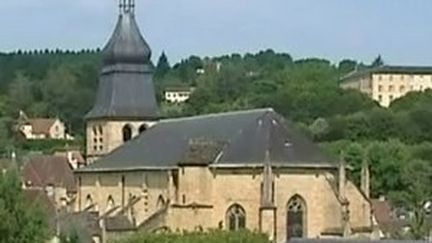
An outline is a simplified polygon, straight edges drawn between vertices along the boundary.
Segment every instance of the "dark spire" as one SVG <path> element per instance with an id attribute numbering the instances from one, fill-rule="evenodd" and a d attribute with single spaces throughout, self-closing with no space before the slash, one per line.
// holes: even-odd
<path id="1" fill-rule="evenodd" d="M 114 32 L 102 52 L 103 64 L 100 77 L 98 91 L 94 107 L 86 116 L 87 119 L 99 119 L 103 118 L 124 119 L 157 119 L 158 111 L 153 82 L 153 65 L 151 62 L 151 49 L 143 37 L 136 22 L 134 13 L 135 5 L 134 0 L 120 0 L 120 14 Z"/>
<path id="2" fill-rule="evenodd" d="M 120 15 L 116 27 L 112 36 L 103 50 L 103 62 L 105 65 L 120 64 L 118 63 L 129 64 L 150 63 L 151 53 L 151 49 L 143 37 L 136 22 L 134 13 L 135 5 L 134 0 L 120 0 Z"/>

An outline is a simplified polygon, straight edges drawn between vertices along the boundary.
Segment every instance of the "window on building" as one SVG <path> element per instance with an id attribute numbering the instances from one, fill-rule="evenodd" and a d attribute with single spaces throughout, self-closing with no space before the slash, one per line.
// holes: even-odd
<path id="1" fill-rule="evenodd" d="M 92 205 L 93 207 L 93 200 L 90 194 L 88 194 L 86 198 L 85 207 L 86 209 L 91 207 Z"/>
<path id="2" fill-rule="evenodd" d="M 96 151 L 97 151 L 98 147 L 97 146 L 93 146 L 93 150 Z"/>
<path id="3" fill-rule="evenodd" d="M 394 96 L 393 95 L 389 95 L 389 100 L 391 103 L 394 99 Z"/>
<path id="4" fill-rule="evenodd" d="M 401 85 L 399 89 L 399 90 L 401 93 L 405 92 L 405 86 L 403 85 Z"/>
<path id="5" fill-rule="evenodd" d="M 140 134 L 146 131 L 147 130 L 147 126 L 144 124 L 139 127 L 139 132 Z"/>
<path id="6" fill-rule="evenodd" d="M 390 75 L 389 78 L 390 81 L 393 81 L 393 75 Z"/>
<path id="7" fill-rule="evenodd" d="M 132 127 L 128 124 L 124 126 L 122 130 L 123 136 L 123 141 L 126 142 L 132 139 Z"/>
<path id="8" fill-rule="evenodd" d="M 306 204 L 302 197 L 295 195 L 289 201 L 287 207 L 287 239 L 296 238 L 301 238 L 306 237 L 306 227 L 307 223 L 306 220 L 307 218 L 306 214 L 307 212 L 306 208 Z"/>
<path id="9" fill-rule="evenodd" d="M 226 216 L 228 230 L 233 231 L 239 231 L 237 230 L 245 229 L 246 225 L 246 215 L 245 211 L 240 205 L 236 204 L 233 204 L 228 210 Z"/>
<path id="10" fill-rule="evenodd" d="M 382 95 L 379 95 L 378 97 L 378 101 L 381 102 L 382 102 L 383 98 Z"/>
<path id="11" fill-rule="evenodd" d="M 381 92 L 383 91 L 383 86 L 381 85 L 378 86 L 378 91 Z"/>
<path id="12" fill-rule="evenodd" d="M 115 203 L 112 196 L 111 195 L 108 197 L 106 211 L 108 211 L 114 208 L 115 207 Z"/>
<path id="13" fill-rule="evenodd" d="M 96 126 L 93 126 L 93 130 L 92 128 L 93 132 L 93 136 L 97 136 L 97 130 Z"/>
<path id="14" fill-rule="evenodd" d="M 389 85 L 388 90 L 389 92 L 393 92 L 394 90 L 394 86 L 393 85 Z"/>
<path id="15" fill-rule="evenodd" d="M 378 80 L 381 81 L 382 80 L 382 76 L 380 75 L 378 75 Z"/>
<path id="16" fill-rule="evenodd" d="M 103 135 L 103 127 L 102 126 L 98 126 L 98 130 L 100 135 Z"/>
<path id="17" fill-rule="evenodd" d="M 158 209 L 162 209 L 165 205 L 165 201 L 162 195 L 161 194 L 158 198 L 156 205 L 157 210 Z"/>

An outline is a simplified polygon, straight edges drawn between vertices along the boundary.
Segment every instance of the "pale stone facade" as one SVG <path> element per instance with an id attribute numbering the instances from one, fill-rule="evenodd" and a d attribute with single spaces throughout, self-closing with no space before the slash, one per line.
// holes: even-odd
<path id="1" fill-rule="evenodd" d="M 64 123 L 58 119 L 29 119 L 25 124 L 19 125 L 19 129 L 26 139 L 32 140 L 45 139 L 70 140 L 73 140 L 73 137 L 66 133 L 66 128 Z"/>
<path id="2" fill-rule="evenodd" d="M 97 120 L 92 120 L 87 122 L 86 131 L 86 137 L 87 141 L 86 146 L 87 159 L 90 164 L 99 158 L 109 153 L 122 145 L 126 142 L 134 138 L 144 131 L 150 128 L 157 123 L 153 121 L 127 121 L 129 120 L 121 121 Z M 130 129 L 130 138 L 126 139 L 128 136 L 129 131 L 125 131 Z"/>
<path id="3" fill-rule="evenodd" d="M 293 125 L 270 108 L 231 112 L 173 119 L 160 119 L 152 82 L 151 50 L 138 31 L 133 12 L 135 4 L 121 4 L 121 12 L 115 32 L 103 51 L 103 65 L 95 105 L 87 115 L 87 157 L 89 165 L 75 171 L 77 198 L 74 205 L 77 212 L 93 212 L 98 214 L 102 231 L 102 239 L 120 237 L 136 231 L 183 230 L 189 231 L 215 229 L 235 230 L 246 229 L 264 232 L 273 240 L 283 243 L 287 238 L 352 237 L 362 234 L 369 236 L 372 230 L 371 209 L 367 191 L 369 180 L 363 177 L 362 191 L 346 178 L 345 163 L 338 165 L 307 138 L 296 131 Z M 123 222 L 114 226 L 113 222 Z"/>
<path id="4" fill-rule="evenodd" d="M 274 210 L 266 211 L 260 213 L 263 209 L 261 204 L 262 198 L 263 168 L 220 168 L 198 167 L 182 167 L 175 170 L 119 172 L 107 173 L 77 173 L 79 186 L 77 210 L 83 210 L 90 207 L 102 215 L 118 206 L 117 210 L 111 211 L 111 216 L 115 216 L 129 206 L 127 214 L 136 225 L 151 230 L 167 228 L 174 230 L 192 230 L 219 228 L 228 229 L 227 210 L 234 205 L 239 205 L 244 209 L 247 229 L 267 232 L 280 243 L 287 238 L 287 210 L 288 202 L 295 196 L 301 197 L 305 203 L 304 237 L 308 238 L 327 237 L 338 237 L 344 226 L 341 199 L 335 183 L 337 179 L 337 170 L 331 169 L 297 169 L 283 168 L 274 170 Z M 350 181 L 346 181 L 345 189 L 350 211 L 349 223 L 352 236 L 364 232 L 371 232 L 371 210 L 369 201 L 359 189 Z M 146 222 L 166 206 L 167 207 L 159 221 L 151 226 L 147 226 Z M 133 198 L 137 199 L 131 207 L 130 203 Z"/>
<path id="5" fill-rule="evenodd" d="M 391 102 L 406 95 L 407 93 L 415 91 L 424 91 L 432 88 L 432 68 L 422 67 L 397 67 L 385 66 L 380 68 L 363 71 L 355 71 L 343 78 L 343 81 L 341 87 L 345 89 L 355 89 L 366 94 L 374 100 L 378 102 L 381 106 L 386 107 L 390 106 Z"/>

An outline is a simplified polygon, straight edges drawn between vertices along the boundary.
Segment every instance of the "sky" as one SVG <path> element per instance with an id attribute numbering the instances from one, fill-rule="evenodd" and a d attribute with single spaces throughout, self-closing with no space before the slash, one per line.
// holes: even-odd
<path id="1" fill-rule="evenodd" d="M 432 0 L 216 0 L 136 0 L 136 16 L 142 32 L 153 51 L 153 58 L 157 59 L 162 51 L 166 52 L 172 63 L 191 55 L 208 56 L 216 56 L 233 53 L 253 53 L 263 49 L 271 48 L 276 51 L 290 53 L 295 59 L 313 57 L 325 58 L 335 62 L 348 58 L 370 63 L 379 53 L 387 64 L 398 65 L 432 65 Z M 0 51 L 5 52 L 21 49 L 82 49 L 102 47 L 111 35 L 118 15 L 118 0 L 0 0 Z"/>

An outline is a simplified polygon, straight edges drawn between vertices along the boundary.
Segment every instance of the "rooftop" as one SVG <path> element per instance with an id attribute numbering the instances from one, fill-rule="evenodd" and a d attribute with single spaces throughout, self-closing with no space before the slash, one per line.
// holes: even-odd
<path id="1" fill-rule="evenodd" d="M 371 74 L 408 74 L 406 75 L 415 74 L 432 74 L 432 67 L 428 66 L 395 66 L 386 65 L 382 66 L 373 68 L 364 68 L 366 69 L 355 70 L 341 78 L 341 80 L 347 80 L 358 77 Z"/>
<path id="2" fill-rule="evenodd" d="M 200 162 L 195 160 L 202 158 L 206 160 L 201 162 L 215 167 L 248 166 L 262 166 L 268 150 L 272 165 L 277 166 L 308 167 L 335 167 L 331 159 L 321 152 L 318 146 L 297 131 L 291 123 L 271 109 L 259 109 L 206 115 L 173 119 L 163 120 L 139 136 L 95 163 L 80 170 L 81 172 L 104 171 L 119 171 L 153 169 L 157 170 L 176 167 L 180 164 L 191 163 L 196 164 Z M 211 147 L 211 152 L 199 153 L 205 147 Z M 195 141 L 207 141 L 199 144 Z"/>

